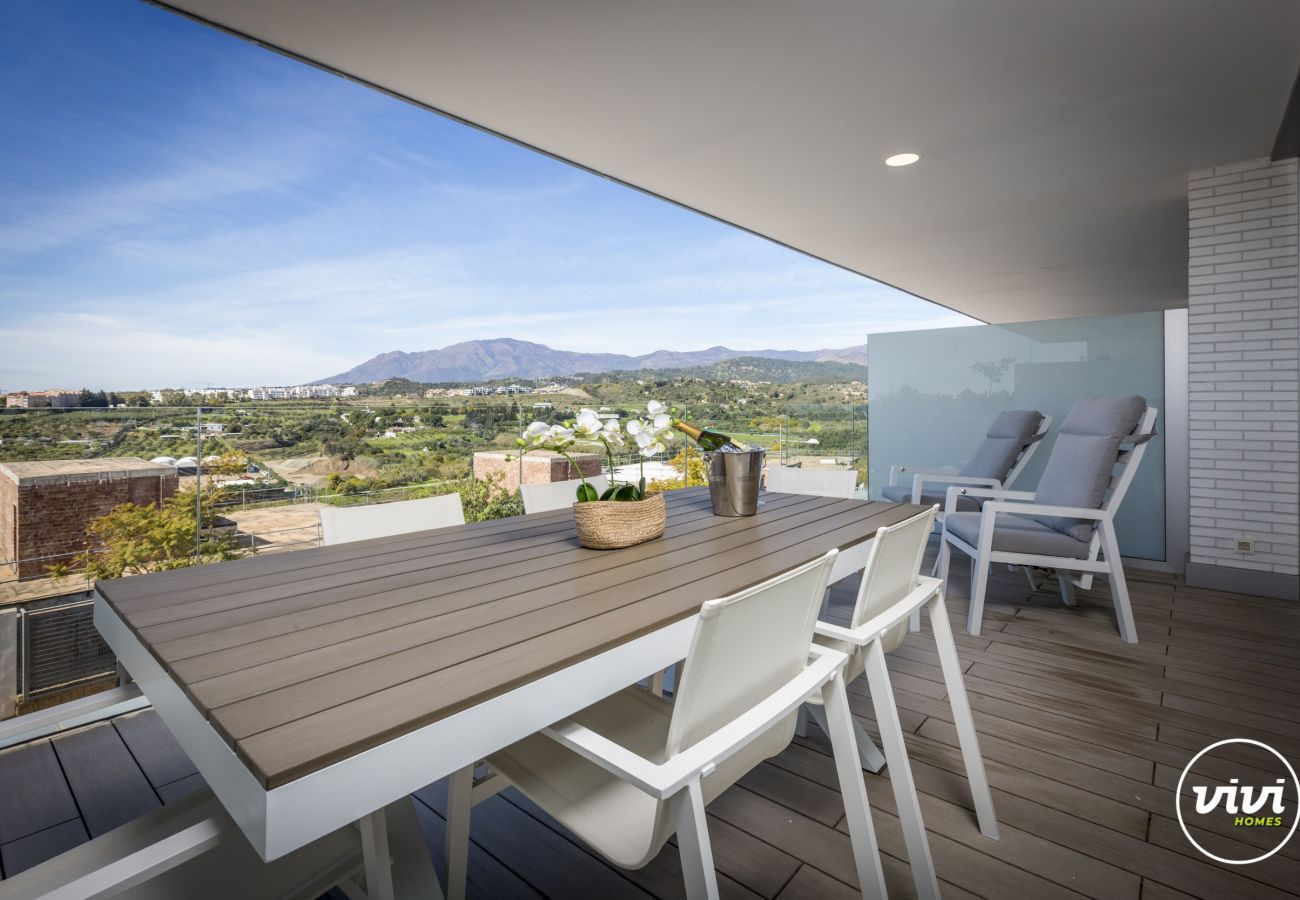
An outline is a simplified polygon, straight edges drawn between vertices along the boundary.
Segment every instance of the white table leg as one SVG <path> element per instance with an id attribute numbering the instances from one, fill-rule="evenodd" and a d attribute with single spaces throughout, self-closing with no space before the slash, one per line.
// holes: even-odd
<path id="1" fill-rule="evenodd" d="M 366 893 L 370 900 L 394 900 L 395 896 L 393 883 L 392 862 L 389 849 L 385 811 L 381 809 L 374 812 L 361 819 L 359 824 L 362 841 Z"/>
<path id="2" fill-rule="evenodd" d="M 940 590 L 927 604 L 933 632 L 970 788 L 981 832 L 990 839 L 1000 839 L 995 811 L 963 678 L 960 661 L 946 610 L 943 594 Z"/>
<path id="3" fill-rule="evenodd" d="M 938 900 L 939 888 L 913 777 L 911 771 L 901 725 L 887 670 L 883 648 L 878 638 L 865 648 L 865 668 L 885 756 L 890 768 L 890 777 L 918 897 L 922 900 Z"/>
<path id="4" fill-rule="evenodd" d="M 448 781 L 447 817 L 444 849 L 447 881 L 446 892 L 448 900 L 461 900 L 465 897 L 468 865 L 469 841 L 473 788 L 474 766 L 470 765 L 452 773 Z"/>
<path id="5" fill-rule="evenodd" d="M 392 860 L 391 872 L 395 897 L 401 900 L 442 900 L 443 894 L 418 822 L 413 799 L 405 797 L 385 807 L 388 846 Z"/>
<path id="6" fill-rule="evenodd" d="M 885 768 L 887 761 L 856 719 L 851 716 L 851 723 L 855 742 L 858 749 L 860 763 L 862 768 L 875 774 L 880 772 Z M 818 725 L 826 735 L 830 736 L 830 727 L 823 707 L 816 704 L 806 704 L 800 709 L 806 709 L 808 714 Z"/>
<path id="7" fill-rule="evenodd" d="M 851 723 L 852 719 L 841 672 L 837 672 L 836 676 L 822 688 L 823 705 L 827 718 L 835 763 L 853 850 L 856 869 L 863 897 L 884 899 L 887 895 L 877 841 L 869 811 L 868 800 Z"/>

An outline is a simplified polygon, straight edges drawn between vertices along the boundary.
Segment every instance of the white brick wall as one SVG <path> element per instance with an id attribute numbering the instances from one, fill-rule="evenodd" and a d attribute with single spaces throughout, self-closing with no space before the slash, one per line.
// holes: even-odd
<path id="1" fill-rule="evenodd" d="M 1298 211 L 1297 159 L 1272 162 L 1265 158 L 1194 172 L 1189 175 L 1189 302 L 1190 560 L 1197 563 L 1294 576 L 1300 569 L 1300 512 L 1300 426 L 1298 422 L 1300 321 Z M 1236 541 L 1243 536 L 1255 540 L 1255 553 L 1237 554 Z"/>

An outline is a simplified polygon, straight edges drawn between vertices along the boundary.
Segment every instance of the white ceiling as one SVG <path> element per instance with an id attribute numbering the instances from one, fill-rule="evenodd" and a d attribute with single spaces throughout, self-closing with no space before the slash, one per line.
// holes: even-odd
<path id="1" fill-rule="evenodd" d="M 1186 171 L 1269 154 L 1300 60 L 1300 3 L 1283 0 L 679 0 L 170 0 L 185 12 L 663 197 L 984 320 L 996 322 L 1178 307 L 1186 304 Z M 922 162 L 900 170 L 881 165 L 885 155 L 918 151 Z"/>

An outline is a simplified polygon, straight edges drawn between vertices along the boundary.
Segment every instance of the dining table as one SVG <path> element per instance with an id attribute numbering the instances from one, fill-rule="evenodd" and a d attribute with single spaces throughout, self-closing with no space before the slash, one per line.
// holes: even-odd
<path id="1" fill-rule="evenodd" d="M 875 532 L 924 510 L 909 504 L 765 492 L 754 517 L 714 516 L 707 488 L 686 488 L 666 493 L 666 527 L 661 538 L 614 551 L 580 547 L 570 508 L 303 550 L 252 555 L 226 562 L 100 581 L 95 585 L 94 624 L 260 857 L 272 861 L 350 823 L 357 823 L 365 840 L 367 889 L 374 896 L 440 896 L 440 892 L 408 795 L 671 665 L 685 657 L 702 602 L 750 587 L 837 549 L 833 581 L 861 569 Z"/>

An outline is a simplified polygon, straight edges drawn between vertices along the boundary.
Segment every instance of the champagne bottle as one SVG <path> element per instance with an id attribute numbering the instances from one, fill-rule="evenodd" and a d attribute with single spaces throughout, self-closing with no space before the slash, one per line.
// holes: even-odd
<path id="1" fill-rule="evenodd" d="M 729 436 L 715 431 L 699 429 L 680 420 L 673 420 L 672 426 L 693 440 L 703 449 L 710 452 L 719 451 L 744 452 L 745 448 L 735 443 Z"/>

